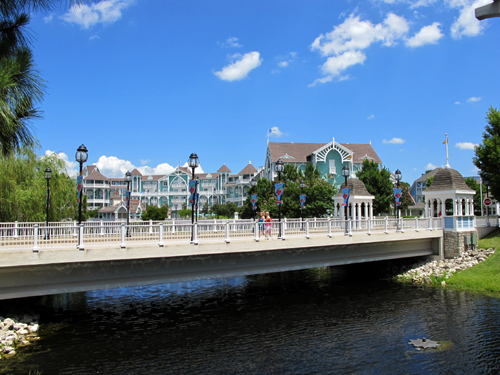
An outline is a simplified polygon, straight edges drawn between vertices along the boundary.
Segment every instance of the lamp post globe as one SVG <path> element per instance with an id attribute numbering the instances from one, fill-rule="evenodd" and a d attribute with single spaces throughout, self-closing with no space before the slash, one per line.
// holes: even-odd
<path id="1" fill-rule="evenodd" d="M 47 189 L 46 198 L 46 232 L 45 239 L 50 239 L 50 235 L 48 226 L 49 218 L 50 195 L 50 180 L 52 177 L 52 171 L 50 167 L 47 167 L 44 173 L 44 178 L 45 178 L 47 182 L 47 186 L 46 191 Z"/>
<path id="2" fill-rule="evenodd" d="M 130 209 L 130 203 L 131 198 L 130 189 L 130 184 L 132 180 L 132 176 L 130 171 L 127 171 L 124 178 L 127 183 L 127 233 L 127 237 L 130 237 L 129 227 Z"/>

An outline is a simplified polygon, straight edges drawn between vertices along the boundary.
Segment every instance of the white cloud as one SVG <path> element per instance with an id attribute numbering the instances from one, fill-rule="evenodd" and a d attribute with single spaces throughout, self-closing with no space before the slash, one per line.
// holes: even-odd
<path id="1" fill-rule="evenodd" d="M 384 139 L 382 142 L 386 144 L 401 144 L 406 143 L 404 142 L 406 141 L 401 138 L 397 138 L 395 137 L 388 141 Z"/>
<path id="2" fill-rule="evenodd" d="M 113 156 L 108 157 L 103 155 L 104 156 L 99 157 L 98 162 L 95 164 L 103 175 L 107 177 L 123 177 L 127 171 L 131 171 L 136 168 L 130 161 L 123 160 Z"/>
<path id="3" fill-rule="evenodd" d="M 437 166 L 431 163 L 428 163 L 426 167 L 426 170 L 433 170 L 437 168 Z"/>
<path id="4" fill-rule="evenodd" d="M 51 23 L 54 17 L 54 14 L 49 14 L 49 15 L 43 18 L 43 21 L 46 23 Z"/>
<path id="5" fill-rule="evenodd" d="M 63 153 L 64 152 L 57 153 L 50 150 L 46 150 L 45 152 L 45 156 L 49 156 L 56 155 L 56 156 L 64 161 L 66 166 L 66 171 L 69 176 L 74 177 L 79 173 L 79 163 L 75 161 L 70 161 L 68 158 L 67 154 Z"/>
<path id="6" fill-rule="evenodd" d="M 419 47 L 428 44 L 436 44 L 438 40 L 444 36 L 441 31 L 439 27 L 441 23 L 435 22 L 433 24 L 424 27 L 416 34 L 411 38 L 406 41 L 406 46 L 411 47 Z"/>
<path id="7" fill-rule="evenodd" d="M 156 166 L 158 167 L 152 168 L 148 166 L 143 166 L 136 168 L 144 175 L 165 175 L 170 173 L 174 171 L 176 169 L 167 163 L 163 163 Z"/>
<path id="8" fill-rule="evenodd" d="M 240 80 L 246 78 L 249 73 L 254 69 L 260 66 L 263 60 L 260 57 L 260 52 L 255 51 L 244 54 L 238 61 L 226 66 L 220 71 L 213 73 L 218 77 L 223 80 L 228 81 Z"/>
<path id="9" fill-rule="evenodd" d="M 101 38 L 97 35 L 91 35 L 89 38 L 89 40 L 99 39 Z"/>
<path id="10" fill-rule="evenodd" d="M 283 136 L 284 133 L 280 131 L 278 127 L 273 127 L 269 129 L 269 136 L 274 136 L 279 138 L 279 137 Z"/>
<path id="11" fill-rule="evenodd" d="M 366 118 L 368 119 L 366 120 L 371 120 L 372 119 L 376 117 L 374 116 L 376 115 L 372 114 Z"/>
<path id="12" fill-rule="evenodd" d="M 361 20 L 359 16 L 350 15 L 343 23 L 334 27 L 333 31 L 318 36 L 311 45 L 311 50 L 319 52 L 322 56 L 327 57 L 327 61 L 322 65 L 322 71 L 325 76 L 314 81 L 310 86 L 331 81 L 335 78 L 340 76 L 345 70 L 354 65 L 363 64 L 366 59 L 366 55 L 362 50 L 367 49 L 372 43 L 379 42 L 385 46 L 390 46 L 395 45 L 397 40 L 401 38 L 407 34 L 409 30 L 409 25 L 405 18 L 398 16 L 393 13 L 389 13 L 383 22 L 375 25 L 366 20 Z"/>
<path id="13" fill-rule="evenodd" d="M 150 159 L 145 159 L 147 160 L 141 159 L 140 160 L 141 165 L 144 165 L 151 161 Z"/>
<path id="14" fill-rule="evenodd" d="M 451 26 L 451 34 L 454 39 L 458 39 L 464 36 L 476 36 L 480 34 L 485 27 L 486 23 L 480 21 L 475 18 L 475 8 L 492 2 L 490 0 L 445 0 L 445 3 L 452 8 L 459 8 L 459 16 Z"/>
<path id="15" fill-rule="evenodd" d="M 74 23 L 81 26 L 84 29 L 88 29 L 99 23 L 106 24 L 112 23 L 118 21 L 122 15 L 122 11 L 131 5 L 135 0 L 104 0 L 90 5 L 84 4 L 75 4 L 70 8 L 68 12 L 61 17 L 65 21 L 69 23 Z"/>
<path id="16" fill-rule="evenodd" d="M 224 48 L 238 48 L 242 46 L 238 41 L 240 40 L 236 37 L 230 37 L 232 38 L 228 38 L 225 42 L 221 43 L 221 46 Z"/>
<path id="17" fill-rule="evenodd" d="M 282 68 L 285 67 L 286 67 L 290 64 L 289 63 L 288 61 L 280 61 L 282 62 L 278 62 L 278 66 Z"/>
<path id="18" fill-rule="evenodd" d="M 466 101 L 470 103 L 477 102 L 478 102 L 482 100 L 482 97 L 471 97 Z"/>
<path id="19" fill-rule="evenodd" d="M 461 102 L 457 101 L 453 104 L 460 105 L 461 105 Z"/>
<path id="20" fill-rule="evenodd" d="M 460 142 L 456 144 L 455 143 L 455 148 L 456 147 L 463 150 L 474 150 L 477 145 L 478 147 L 478 144 L 476 144 L 469 142 Z"/>

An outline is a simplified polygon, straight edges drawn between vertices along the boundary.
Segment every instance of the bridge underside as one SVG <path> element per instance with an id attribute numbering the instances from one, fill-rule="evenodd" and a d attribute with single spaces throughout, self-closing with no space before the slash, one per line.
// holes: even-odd
<path id="1" fill-rule="evenodd" d="M 114 249 L 93 249 L 82 251 L 72 249 L 8 254 L 6 261 L 0 268 L 0 299 L 4 299 L 53 294 L 178 282 L 204 279 L 221 278 L 313 268 L 421 256 L 442 256 L 442 231 L 425 232 L 394 235 L 380 234 L 356 238 L 350 237 L 319 239 L 294 239 L 253 242 L 244 242 L 228 244 L 180 245 L 161 248 L 152 246 L 140 248 Z"/>

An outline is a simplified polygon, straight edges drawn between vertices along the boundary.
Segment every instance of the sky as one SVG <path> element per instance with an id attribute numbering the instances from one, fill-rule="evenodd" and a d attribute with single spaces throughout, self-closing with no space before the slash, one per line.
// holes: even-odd
<path id="1" fill-rule="evenodd" d="M 47 94 L 40 106 L 44 117 L 33 124 L 40 144 L 39 155 L 54 152 L 66 160 L 70 173 L 75 174 L 78 168 L 75 158 L 76 149 L 83 143 L 89 150 L 88 165 L 96 164 L 106 177 L 123 177 L 126 171 L 137 168 L 144 174 L 165 174 L 186 163 L 191 153 L 198 153 L 201 172 L 215 172 L 224 164 L 237 174 L 250 162 L 257 168 L 264 165 L 268 138 L 272 142 L 329 143 L 333 138 L 340 143 L 371 143 L 386 168 L 393 172 L 399 168 L 405 181 L 411 183 L 426 171 L 446 164 L 445 133 L 449 139 L 449 164 L 465 177 L 478 175 L 473 163 L 474 145 L 481 144 L 488 108 L 500 108 L 500 75 L 497 70 L 500 57 L 500 18 L 477 21 L 473 9 L 492 0 L 314 0 L 310 1 L 278 0 L 227 1 L 223 0 L 104 0 L 77 6 L 65 1 L 52 11 L 33 14 L 30 27 L 35 39 L 33 44 L 36 66 L 47 86 Z"/>

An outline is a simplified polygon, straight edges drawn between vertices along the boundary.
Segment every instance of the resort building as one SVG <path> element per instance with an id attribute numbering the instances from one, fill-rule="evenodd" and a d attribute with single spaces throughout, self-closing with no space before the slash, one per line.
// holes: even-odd
<path id="1" fill-rule="evenodd" d="M 333 139 L 328 143 L 289 143 L 269 142 L 266 153 L 265 166 L 257 169 L 250 162 L 238 173 L 233 173 L 224 163 L 216 172 L 195 174 L 199 181 L 198 189 L 199 197 L 199 211 L 204 205 L 224 204 L 230 202 L 243 206 L 253 179 L 265 177 L 270 180 L 274 180 L 276 176 L 274 166 L 279 158 L 286 164 L 291 164 L 304 171 L 308 162 L 317 167 L 324 179 L 339 187 L 345 181 L 341 171 L 344 165 L 348 166 L 351 178 L 355 178 L 355 173 L 362 168 L 363 161 L 369 159 L 381 165 L 382 162 L 370 144 L 340 144 Z M 143 175 L 137 168 L 130 172 L 132 179 L 130 183 L 131 199 L 134 205 L 130 212 L 130 218 L 138 218 L 148 205 L 168 206 L 171 214 L 175 217 L 178 211 L 189 207 L 189 185 L 192 175 L 190 168 L 178 166 L 171 173 L 164 175 Z M 128 187 L 124 177 L 116 178 L 109 178 L 103 175 L 96 166 L 86 166 L 83 172 L 83 187 L 88 199 L 88 210 L 99 209 L 99 217 L 104 220 L 123 220 L 125 211 L 123 201 Z"/>

